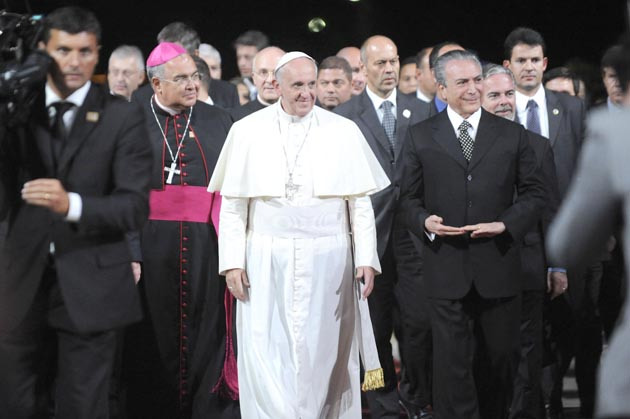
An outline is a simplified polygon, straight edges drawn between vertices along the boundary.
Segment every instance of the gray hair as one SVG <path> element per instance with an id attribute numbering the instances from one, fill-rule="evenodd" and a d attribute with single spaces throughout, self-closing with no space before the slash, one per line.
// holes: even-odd
<path id="1" fill-rule="evenodd" d="M 137 46 L 129 45 L 121 45 L 114 50 L 111 54 L 109 58 L 108 64 L 111 64 L 111 60 L 114 58 L 119 59 L 123 59 L 132 57 L 136 59 L 137 64 L 139 72 L 144 70 L 144 59 L 141 50 Z"/>
<path id="2" fill-rule="evenodd" d="M 458 50 L 454 50 L 446 53 L 440 56 L 436 61 L 434 69 L 436 79 L 438 84 L 445 86 L 447 85 L 446 81 L 446 77 L 445 70 L 447 64 L 451 61 L 460 60 L 464 60 L 473 61 L 479 68 L 481 71 L 482 66 L 478 58 L 474 53 L 467 51 Z"/>
<path id="3" fill-rule="evenodd" d="M 150 81 L 154 78 L 163 79 L 165 76 L 165 64 L 155 66 L 147 67 L 147 76 L 149 81 Z"/>
<path id="4" fill-rule="evenodd" d="M 158 43 L 167 42 L 179 43 L 187 50 L 189 54 L 194 55 L 200 44 L 200 39 L 196 30 L 182 22 L 172 22 L 164 27 L 157 35 L 157 39 Z"/>
<path id="5" fill-rule="evenodd" d="M 221 63 L 221 56 L 219 52 L 216 48 L 211 45 L 206 43 L 203 43 L 199 45 L 199 56 L 203 58 L 212 59 L 216 60 L 220 65 Z"/>
<path id="6" fill-rule="evenodd" d="M 499 65 L 492 63 L 490 63 L 483 66 L 483 78 L 484 80 L 494 75 L 500 74 L 504 74 L 509 76 L 515 84 L 515 79 L 513 74 L 509 68 Z"/>

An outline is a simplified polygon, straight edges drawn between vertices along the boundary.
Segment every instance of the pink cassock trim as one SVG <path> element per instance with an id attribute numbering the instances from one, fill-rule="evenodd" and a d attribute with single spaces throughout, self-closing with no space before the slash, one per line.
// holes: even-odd
<path id="1" fill-rule="evenodd" d="M 219 217 L 221 201 L 221 197 L 219 193 L 208 193 L 206 186 L 189 186 L 165 185 L 164 190 L 150 190 L 150 208 L 149 219 L 153 220 L 194 222 L 207 223 L 212 222 L 218 232 Z"/>

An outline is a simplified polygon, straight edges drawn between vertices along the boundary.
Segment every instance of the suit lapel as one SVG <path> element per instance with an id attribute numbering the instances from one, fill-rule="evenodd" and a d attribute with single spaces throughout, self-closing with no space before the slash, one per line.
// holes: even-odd
<path id="1" fill-rule="evenodd" d="M 494 123 L 487 112 L 482 109 L 482 112 L 475 139 L 474 147 L 469 165 L 471 171 L 481 160 L 490 149 L 496 140 L 497 134 Z"/>
<path id="2" fill-rule="evenodd" d="M 408 107 L 407 102 L 399 90 L 397 93 L 397 100 L 396 133 L 396 137 L 397 145 L 396 150 L 395 161 L 398 161 L 399 155 L 402 149 L 406 135 L 410 122 L 412 116 L 410 107 Z"/>
<path id="3" fill-rule="evenodd" d="M 552 92 L 546 89 L 545 90 L 546 99 L 547 105 L 547 111 L 549 127 L 549 139 L 552 146 L 555 144 L 559 130 L 562 117 L 562 109 L 556 95 Z"/>
<path id="4" fill-rule="evenodd" d="M 468 169 L 468 163 L 464 156 L 458 139 L 456 136 L 446 112 L 442 112 L 435 117 L 433 125 L 434 136 L 433 137 L 435 141 L 447 151 L 449 155 L 461 165 L 464 169 Z"/>
<path id="5" fill-rule="evenodd" d="M 384 149 L 390 152 L 391 146 L 384 129 L 380 122 L 373 105 L 366 92 L 364 91 L 360 97 L 360 118 Z"/>
<path id="6" fill-rule="evenodd" d="M 72 128 L 60 157 L 58 164 L 58 173 L 62 173 L 66 167 L 83 143 L 88 137 L 92 130 L 97 126 L 99 117 L 103 106 L 103 95 L 96 86 L 92 85 L 82 106 L 78 109 L 73 123 Z"/>
<path id="7" fill-rule="evenodd" d="M 33 116 L 35 123 L 28 126 L 28 129 L 31 133 L 31 138 L 35 138 L 36 144 L 36 150 L 28 150 L 28 154 L 37 153 L 45 168 L 47 174 L 52 175 L 55 171 L 55 165 L 52 146 L 52 139 L 50 133 L 50 119 L 45 104 L 45 95 L 42 87 L 42 92 L 38 97 L 33 107 Z"/>

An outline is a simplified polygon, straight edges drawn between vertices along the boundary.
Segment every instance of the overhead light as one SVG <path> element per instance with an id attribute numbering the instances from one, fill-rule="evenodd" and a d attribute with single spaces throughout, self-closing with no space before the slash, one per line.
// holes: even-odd
<path id="1" fill-rule="evenodd" d="M 316 33 L 321 32 L 326 26 L 326 22 L 320 17 L 316 17 L 311 19 L 308 23 L 308 27 L 309 31 Z"/>

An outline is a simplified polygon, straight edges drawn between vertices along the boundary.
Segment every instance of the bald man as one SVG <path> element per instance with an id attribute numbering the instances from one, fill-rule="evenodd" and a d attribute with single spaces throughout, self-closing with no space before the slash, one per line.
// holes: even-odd
<path id="1" fill-rule="evenodd" d="M 252 113 L 262 109 L 276 102 L 279 98 L 278 93 L 274 87 L 273 82 L 275 78 L 274 70 L 281 57 L 286 53 L 277 46 L 270 46 L 261 50 L 254 56 L 252 78 L 256 88 L 257 94 L 256 99 L 251 101 L 244 105 L 233 109 L 231 115 L 235 121 L 239 120 Z"/>
<path id="2" fill-rule="evenodd" d="M 366 82 L 365 76 L 361 70 L 361 64 L 360 51 L 358 47 L 349 46 L 341 49 L 337 52 L 336 56 L 347 60 L 352 70 L 352 95 L 360 95 L 364 91 Z"/>
<path id="3" fill-rule="evenodd" d="M 422 283 L 422 263 L 418 248 L 413 242 L 407 230 L 399 226 L 394 217 L 396 211 L 399 181 L 397 172 L 408 127 L 429 117 L 429 105 L 417 99 L 400 93 L 397 89 L 400 65 L 397 47 L 391 39 L 383 36 L 373 36 L 366 40 L 361 49 L 361 70 L 367 81 L 367 86 L 364 92 L 335 108 L 335 112 L 356 122 L 391 181 L 390 187 L 372 196 L 372 202 L 376 218 L 379 257 L 384 274 L 376 281 L 374 292 L 368 300 L 381 364 L 385 373 L 385 388 L 368 393 L 371 417 L 375 418 L 397 417 L 400 407 L 390 341 L 393 327 L 392 310 L 395 305 L 399 306 L 403 321 L 401 326 L 404 338 L 400 345 L 403 364 L 400 397 L 410 417 L 420 416 L 431 402 L 430 369 L 429 363 L 431 351 L 429 321 L 421 289 Z"/>

